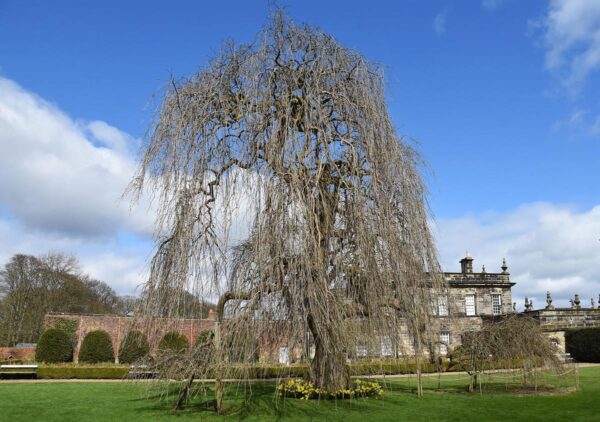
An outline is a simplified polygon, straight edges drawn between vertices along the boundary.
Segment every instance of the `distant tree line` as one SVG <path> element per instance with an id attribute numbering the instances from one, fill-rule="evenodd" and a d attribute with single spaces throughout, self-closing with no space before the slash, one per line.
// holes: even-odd
<path id="1" fill-rule="evenodd" d="M 79 264 L 75 257 L 57 253 L 52 253 L 41 257 L 21 254 L 14 255 L 0 271 L 0 346 L 11 346 L 21 342 L 36 342 L 43 329 L 44 315 L 49 312 L 84 313 L 112 314 L 117 313 L 126 313 L 134 307 L 136 299 L 132 297 L 119 297 L 112 288 L 105 283 L 81 272 Z"/>
<path id="2" fill-rule="evenodd" d="M 78 260 L 73 256 L 60 253 L 52 253 L 38 257 L 22 254 L 15 254 L 0 270 L 0 347 L 13 346 L 18 343 L 36 343 L 43 331 L 44 315 L 49 312 L 126 315 L 135 311 L 143 299 L 127 295 L 119 296 L 109 285 L 82 272 Z M 191 318 L 206 318 L 209 309 L 214 309 L 214 305 L 200 300 L 193 294 L 186 292 L 180 304 L 178 313 L 180 317 Z"/>

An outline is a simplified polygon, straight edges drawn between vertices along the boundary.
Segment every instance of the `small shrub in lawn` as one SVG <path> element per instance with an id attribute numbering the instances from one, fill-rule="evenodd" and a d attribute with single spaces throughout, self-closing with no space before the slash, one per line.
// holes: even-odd
<path id="1" fill-rule="evenodd" d="M 134 330 L 133 331 L 129 331 L 121 343 L 119 351 L 119 362 L 128 364 L 133 363 L 145 357 L 149 354 L 150 348 L 147 338 L 142 332 Z"/>
<path id="2" fill-rule="evenodd" d="M 114 361 L 114 355 L 111 338 L 107 332 L 103 330 L 96 330 L 98 331 L 93 331 L 87 334 L 84 339 L 79 354 L 79 361 L 87 363 L 95 363 L 110 362 Z"/>
<path id="3" fill-rule="evenodd" d="M 158 348 L 159 352 L 166 352 L 168 351 L 178 353 L 184 353 L 189 347 L 189 342 L 186 336 L 178 332 L 172 331 L 164 335 L 159 344 Z"/>
<path id="4" fill-rule="evenodd" d="M 566 351 L 576 360 L 580 362 L 596 363 L 600 363 L 600 327 L 594 328 L 585 328 L 566 331 L 565 336 L 565 341 Z"/>
<path id="5" fill-rule="evenodd" d="M 71 338 L 65 331 L 58 329 L 52 328 L 45 331 L 39 339 L 36 350 L 36 361 L 40 362 L 53 363 L 69 362 L 72 361 L 73 355 L 73 350 Z"/>
<path id="6" fill-rule="evenodd" d="M 336 391 L 328 391 L 322 388 L 316 388 L 312 382 L 300 379 L 292 379 L 280 383 L 277 387 L 277 391 L 281 396 L 286 397 L 298 398 L 302 400 L 317 399 L 341 399 L 354 398 L 377 397 L 383 394 L 383 388 L 376 382 L 371 382 L 360 380 L 354 380 L 349 388 Z"/>

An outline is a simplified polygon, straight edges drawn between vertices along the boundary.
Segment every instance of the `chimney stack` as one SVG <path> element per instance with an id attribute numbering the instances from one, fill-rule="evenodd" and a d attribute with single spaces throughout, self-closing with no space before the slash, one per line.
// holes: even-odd
<path id="1" fill-rule="evenodd" d="M 461 271 L 464 275 L 465 274 L 473 273 L 473 259 L 468 251 L 467 253 L 466 251 L 466 256 L 462 259 L 460 261 L 461 267 Z"/>
<path id="2" fill-rule="evenodd" d="M 218 315 L 217 312 L 211 309 L 209 309 L 207 319 L 210 320 L 215 321 L 218 319 Z"/>

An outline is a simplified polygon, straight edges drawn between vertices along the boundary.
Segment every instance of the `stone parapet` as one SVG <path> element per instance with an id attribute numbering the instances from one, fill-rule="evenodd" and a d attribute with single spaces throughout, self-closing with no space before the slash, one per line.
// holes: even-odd
<path id="1" fill-rule="evenodd" d="M 526 312 L 526 315 L 537 320 L 544 331 L 559 331 L 577 328 L 600 327 L 600 309 L 596 308 L 582 308 L 578 309 L 566 308 L 556 308 L 552 309 L 543 309 Z"/>

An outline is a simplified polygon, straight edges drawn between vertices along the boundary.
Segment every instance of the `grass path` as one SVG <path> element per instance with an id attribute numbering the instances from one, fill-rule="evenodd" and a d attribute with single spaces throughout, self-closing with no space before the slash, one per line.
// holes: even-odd
<path id="1" fill-rule="evenodd" d="M 212 411 L 212 394 L 198 395 L 185 410 L 176 414 L 171 411 L 173 397 L 160 401 L 150 384 L 114 382 L 92 383 L 0 383 L 0 421 L 162 421 L 221 420 L 225 419 L 254 421 L 297 420 L 360 422 L 381 421 L 560 421 L 600 421 L 600 366 L 580 369 L 580 390 L 572 393 L 549 395 L 519 395 L 502 391 L 492 394 L 471 394 L 464 392 L 464 381 L 447 379 L 443 384 L 443 391 L 437 390 L 437 378 L 426 379 L 426 396 L 419 400 L 412 392 L 414 381 L 409 378 L 388 379 L 388 389 L 382 399 L 306 402 L 293 399 L 275 400 L 273 383 L 258 383 L 253 385 L 251 391 L 240 386 L 230 386 L 226 405 L 228 414 L 226 418 L 217 418 Z"/>

